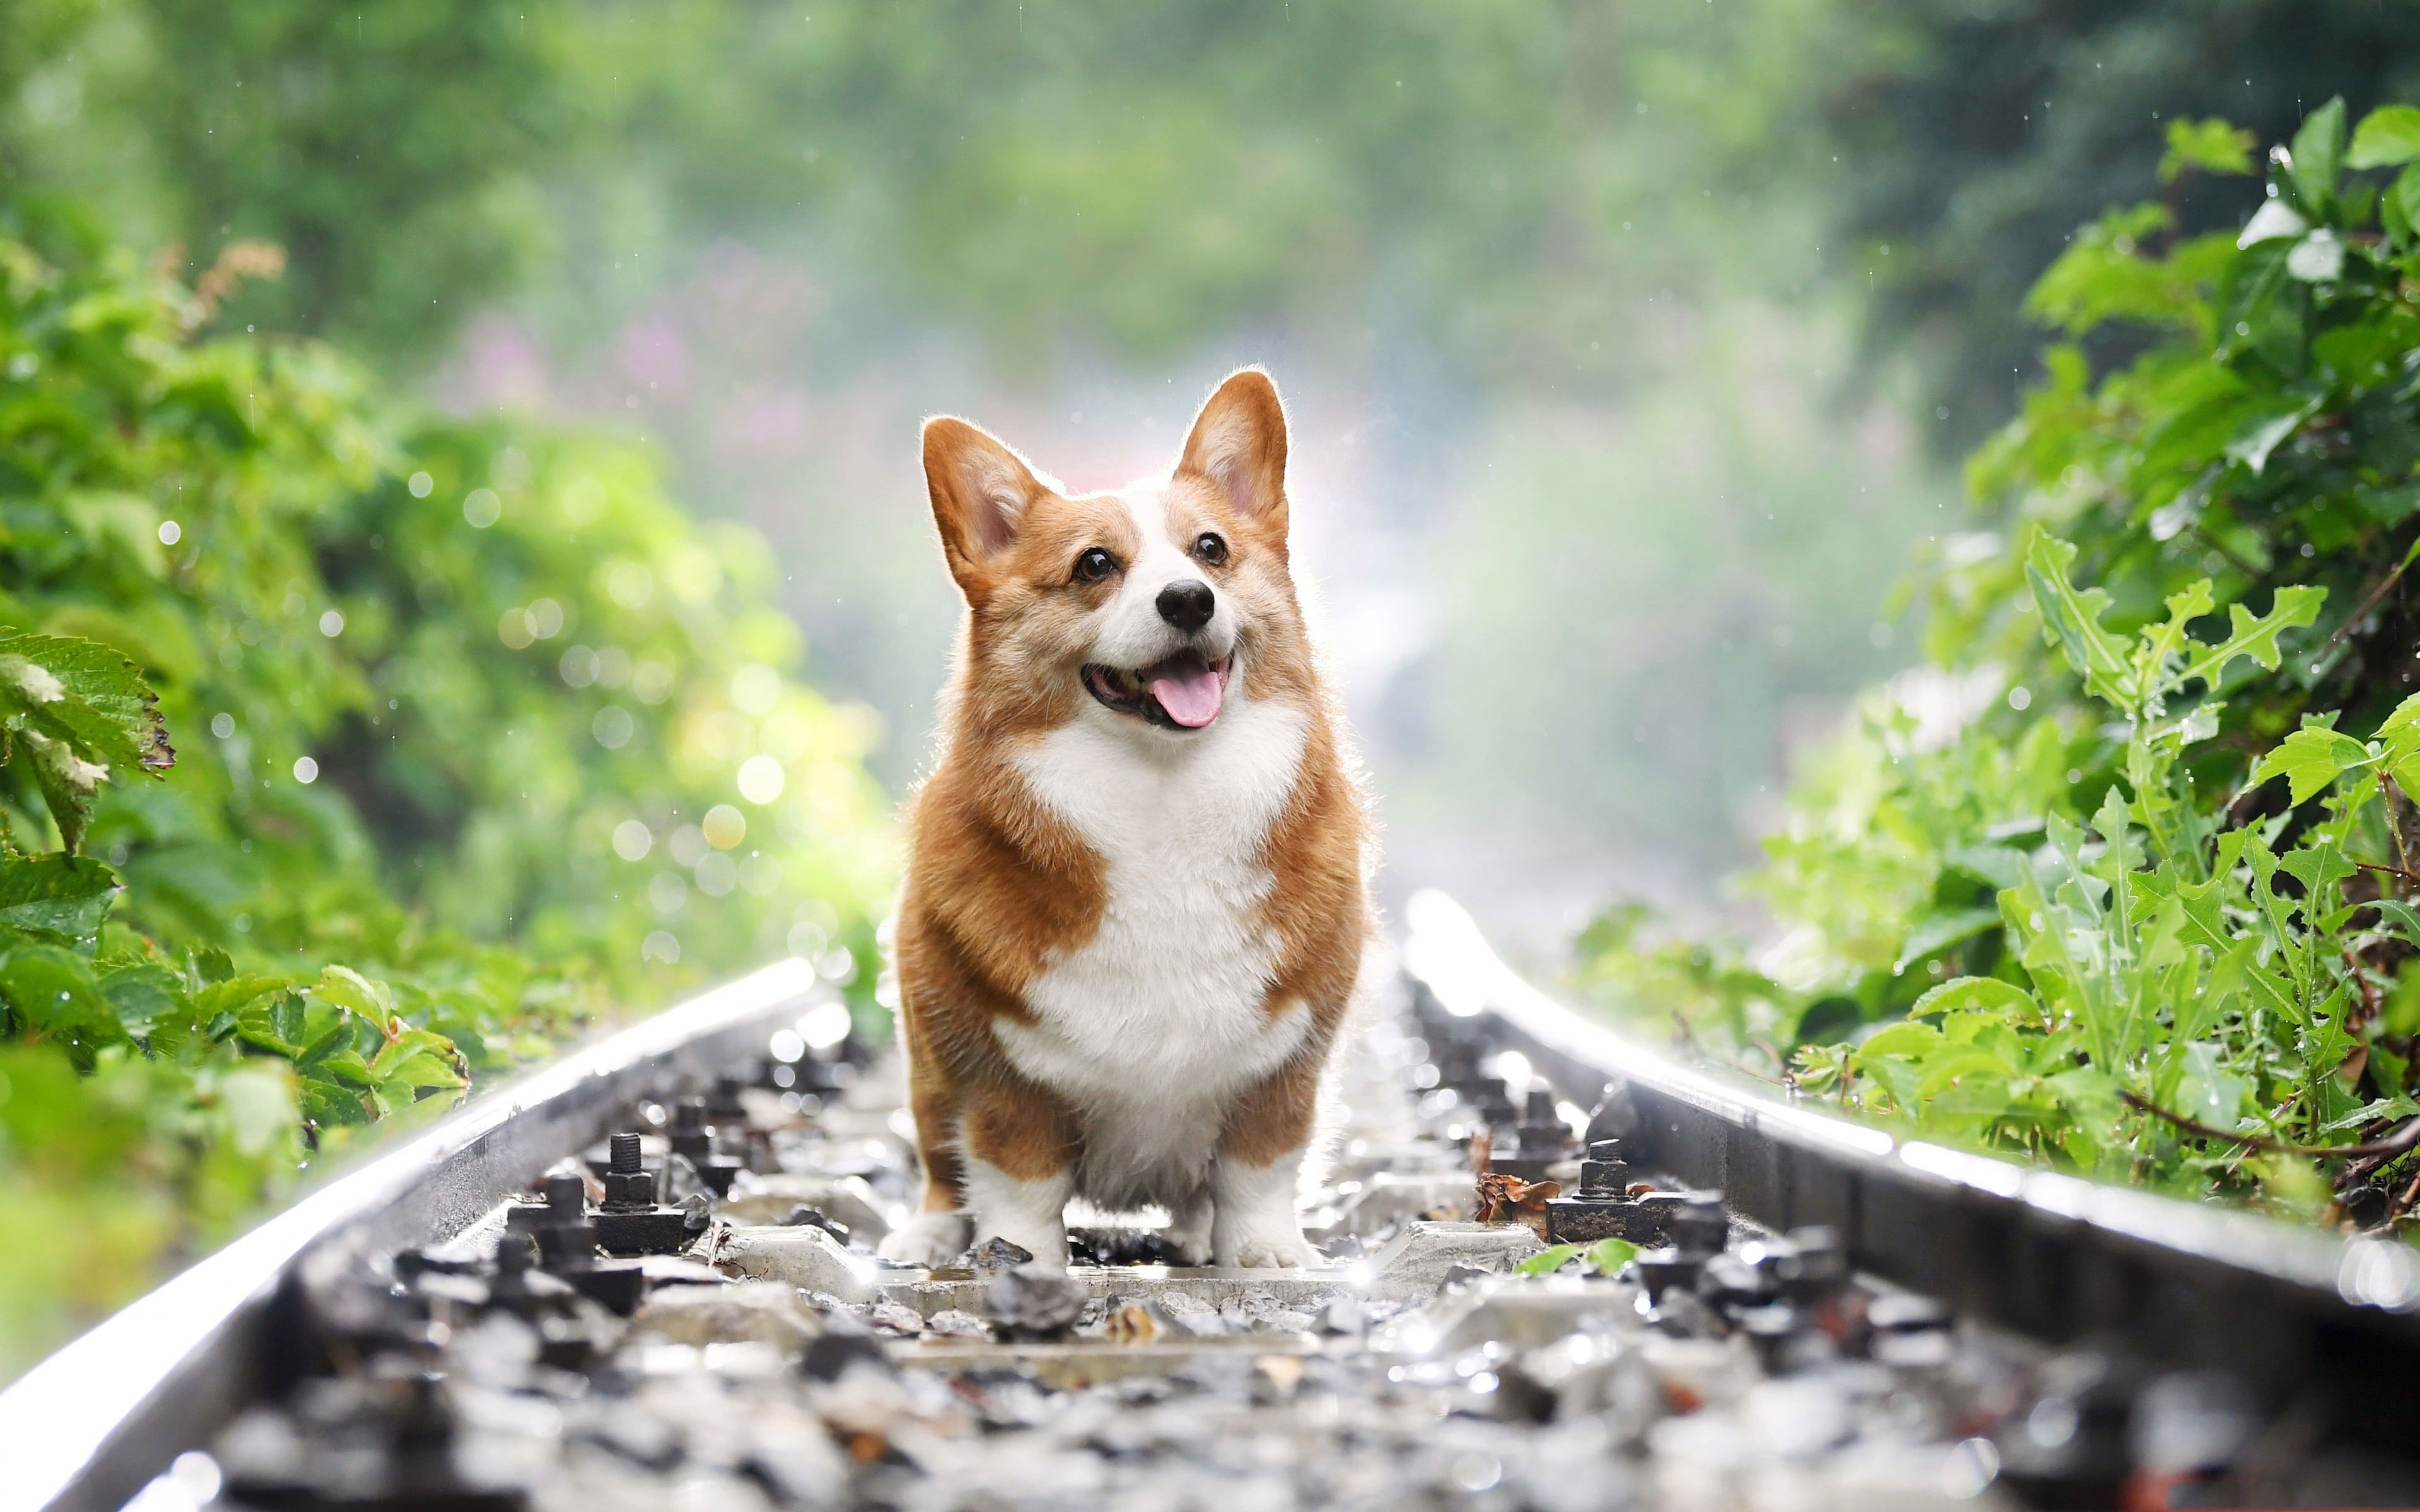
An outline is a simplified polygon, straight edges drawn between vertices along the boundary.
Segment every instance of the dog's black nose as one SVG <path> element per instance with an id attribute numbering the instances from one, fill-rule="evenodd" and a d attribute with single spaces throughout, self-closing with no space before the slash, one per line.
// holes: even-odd
<path id="1" fill-rule="evenodd" d="M 1216 608 L 1215 594 L 1207 584 L 1198 579 L 1184 579 L 1168 584 L 1157 595 L 1156 605 L 1159 615 L 1174 627 L 1187 632 L 1197 631 L 1209 622 Z"/>

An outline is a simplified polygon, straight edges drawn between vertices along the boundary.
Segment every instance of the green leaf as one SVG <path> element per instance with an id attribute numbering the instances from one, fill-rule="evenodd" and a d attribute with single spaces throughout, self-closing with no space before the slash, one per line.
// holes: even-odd
<path id="1" fill-rule="evenodd" d="M 1585 1264 L 1597 1274 L 1610 1276 L 1617 1274 L 1639 1251 L 1640 1245 L 1618 1237 L 1607 1237 L 1590 1245 L 1585 1254 Z"/>
<path id="2" fill-rule="evenodd" d="M 2298 806 L 2329 787 L 2343 773 L 2369 764 L 2374 759 L 2364 743 L 2333 729 L 2313 725 L 2295 731 L 2259 761 L 2252 772 L 2254 781 L 2266 781 L 2283 774 L 2290 783 L 2291 801 Z"/>
<path id="3" fill-rule="evenodd" d="M 417 1096 L 433 1089 L 460 1089 L 469 1083 L 453 1054 L 423 1051 L 381 1071 L 374 1062 L 373 1071 L 379 1075 L 378 1085 L 381 1091 L 391 1094 L 409 1092 Z"/>
<path id="4" fill-rule="evenodd" d="M 2307 283 L 2331 283 L 2342 277 L 2347 243 L 2333 228 L 2321 227 L 2310 232 L 2288 252 L 2287 269 L 2289 275 Z M 2258 472 L 2259 467 L 2256 464 L 2252 470 Z"/>
<path id="5" fill-rule="evenodd" d="M 327 1081 L 305 1080 L 301 1087 L 301 1108 L 303 1118 L 315 1127 L 338 1127 L 371 1122 L 372 1110 L 360 1091 Z"/>
<path id="6" fill-rule="evenodd" d="M 368 1064 L 358 1052 L 348 1049 L 313 1057 L 307 1053 L 302 1064 L 314 1078 L 338 1081 L 358 1088 L 370 1088 L 378 1079 L 372 1073 Z"/>
<path id="7" fill-rule="evenodd" d="M 2100 589 L 2079 590 L 2070 577 L 2077 548 L 2036 526 L 2025 555 L 2025 575 L 2042 618 L 2045 640 L 2060 648 L 2071 668 L 2084 678 L 2088 691 L 2128 712 L 2136 707 L 2131 663 L 2123 641 L 2100 623 L 2110 605 L 2109 595 Z"/>
<path id="8" fill-rule="evenodd" d="M 426 1028 L 404 1028 L 382 1047 L 369 1064 L 369 1075 L 381 1084 L 396 1079 L 399 1070 L 419 1057 L 430 1059 L 441 1080 L 418 1082 L 414 1085 L 459 1085 L 463 1079 L 454 1064 L 454 1046 L 449 1040 Z M 432 1074 L 424 1069 L 414 1074 Z"/>
<path id="9" fill-rule="evenodd" d="M 2352 875 L 2356 869 L 2347 860 L 2340 846 L 2320 841 L 2300 847 L 2280 858 L 2279 867 L 2304 885 L 2304 909 L 2307 919 L 2332 906 L 2334 885 Z"/>
<path id="10" fill-rule="evenodd" d="M 1955 1088 L 1964 1091 L 1964 1111 L 1984 1116 L 1996 1116 L 2009 1105 L 2008 1086 L 2018 1071 L 2000 1057 L 1987 1051 L 1970 1050 L 1953 1054 L 1925 1067 L 1925 1074 L 1914 1094 L 1920 1103 L 1942 1098 Z"/>
<path id="11" fill-rule="evenodd" d="M 132 661 L 112 647 L 78 638 L 0 632 L 0 710 L 70 745 L 87 760 L 106 765 L 155 771 L 173 766 L 174 757 L 154 694 Z"/>
<path id="12" fill-rule="evenodd" d="M 2319 399 L 2307 399 L 2286 410 L 2260 416 L 2245 423 L 2226 446 L 2225 455 L 2257 475 L 2262 473 L 2273 452 L 2318 410 Z"/>
<path id="13" fill-rule="evenodd" d="M 2198 1041 L 2182 1047 L 2177 1111 L 2214 1128 L 2237 1129 L 2248 1086 L 2243 1078 L 2228 1073 L 2220 1045 Z"/>
<path id="14" fill-rule="evenodd" d="M 1998 925 L 2001 918 L 1996 905 L 1929 914 L 1916 922 L 1902 944 L 1898 960 L 1892 968 L 1894 975 L 1902 974 L 1916 964 Z"/>
<path id="15" fill-rule="evenodd" d="M 2166 123 L 2166 149 L 2158 166 L 2161 183 L 2171 183 L 2189 167 L 2219 175 L 2250 175 L 2254 170 L 2252 156 L 2257 142 L 2252 133 L 2216 117 L 2197 120 L 2179 116 Z"/>
<path id="16" fill-rule="evenodd" d="M 224 1072 L 215 1077 L 211 1087 L 221 1115 L 226 1122 L 233 1144 L 240 1152 L 265 1154 L 289 1141 L 299 1115 L 292 1078 L 281 1069 L 256 1065 Z"/>
<path id="17" fill-rule="evenodd" d="M 118 968 L 101 977 L 99 983 L 100 995 L 109 1003 L 125 1033 L 135 1038 L 147 1037 L 155 1022 L 185 1011 L 188 1007 L 178 977 L 163 966 L 145 964 Z"/>
<path id="18" fill-rule="evenodd" d="M 113 771 L 161 770 L 174 763 L 152 692 L 125 656 L 95 641 L 0 631 L 0 721 L 32 765 L 36 780 L 70 854 L 79 850 L 99 786 Z"/>
<path id="19" fill-rule="evenodd" d="M 2420 1103 L 2407 1096 L 2399 1095 L 2374 1099 L 2325 1122 L 2321 1127 L 2321 1133 L 2335 1134 L 2351 1132 L 2369 1122 L 2381 1119 L 2401 1119 L 2420 1113 Z"/>
<path id="20" fill-rule="evenodd" d="M 1988 977 L 1963 977 L 1941 984 L 1923 994 L 1910 1009 L 1911 1017 L 1939 1012 L 1985 1011 L 2005 1015 L 2013 1020 L 2040 1022 L 2044 1013 L 2030 993 L 2005 980 Z"/>
<path id="21" fill-rule="evenodd" d="M 1982 843 L 1955 846 L 1943 854 L 1944 864 L 1983 880 L 1999 891 L 2020 886 L 2024 876 L 2025 854 L 2015 847 L 2002 844 Z"/>
<path id="22" fill-rule="evenodd" d="M 38 730 L 26 729 L 18 733 L 16 746 L 26 755 L 44 801 L 59 830 L 64 850 L 71 856 L 80 850 L 101 781 L 108 775 L 106 766 L 83 759 L 70 745 Z"/>
<path id="23" fill-rule="evenodd" d="M 0 856 L 0 924 L 31 933 L 91 948 L 121 887 L 116 872 L 101 862 L 85 858 L 56 856 L 33 858 Z"/>
<path id="24" fill-rule="evenodd" d="M 2408 904 L 2396 899 L 2381 898 L 2367 904 L 2378 911 L 2383 923 L 2401 933 L 2406 943 L 2420 949 L 2420 912 L 2416 912 Z"/>
<path id="25" fill-rule="evenodd" d="M 1560 1270 L 1582 1253 L 1584 1246 L 1577 1243 L 1561 1243 L 1550 1246 L 1522 1260 L 1513 1267 L 1512 1273 L 1521 1276 L 1540 1276 L 1551 1274 Z"/>
<path id="26" fill-rule="evenodd" d="M 207 1014 L 247 1008 L 262 997 L 272 993 L 287 994 L 294 985 L 293 980 L 282 976 L 260 974 L 244 974 L 212 981 L 194 995 L 197 1009 Z M 295 1011 L 300 1013 L 300 1004 L 295 1003 Z"/>
<path id="27" fill-rule="evenodd" d="M 2420 692 L 2406 696 L 2380 724 L 2378 733 L 2382 736 L 2408 730 L 2420 730 Z"/>
<path id="28" fill-rule="evenodd" d="M 2301 238 L 2309 228 L 2309 222 L 2282 200 L 2273 199 L 2264 202 L 2247 221 L 2236 240 L 2240 251 L 2267 241 Z"/>
<path id="29" fill-rule="evenodd" d="M 67 949 L 45 945 L 22 945 L 0 957 L 0 993 L 21 1020 L 39 1034 L 75 1037 L 91 1045 L 121 1041 L 126 1036 L 111 1005 L 99 994 L 87 959 Z"/>
<path id="30" fill-rule="evenodd" d="M 395 1013 L 392 993 L 383 983 L 376 982 L 347 966 L 333 964 L 324 967 L 318 979 L 305 989 L 314 999 L 355 1011 L 383 1031 L 394 1022 Z"/>
<path id="31" fill-rule="evenodd" d="M 2337 96 L 2309 114 L 2292 139 L 2290 174 L 2295 186 L 2311 205 L 2323 208 L 2333 201 L 2344 151 L 2346 112 L 2342 98 Z"/>
<path id="32" fill-rule="evenodd" d="M 213 1021 L 222 1016 L 234 1019 L 234 1031 L 244 1042 L 289 1059 L 302 1060 L 309 1054 L 311 1036 L 303 1000 L 290 993 L 273 995 L 254 995 L 242 1000 L 240 1009 L 207 1010 Z M 333 1041 L 326 1048 L 334 1050 Z"/>
<path id="33" fill-rule="evenodd" d="M 1855 1053 L 1860 1059 L 1899 1058 L 1920 1059 L 1935 1052 L 1944 1043 L 1941 1031 L 1930 1024 L 1911 1019 L 1884 1026 L 1858 1043 Z"/>
<path id="34" fill-rule="evenodd" d="M 2386 193 L 2408 226 L 2420 226 L 2420 163 L 2404 168 Z"/>
<path id="35" fill-rule="evenodd" d="M 2359 170 L 2398 165 L 2420 158 L 2420 108 L 2392 103 L 2373 110 L 2356 128 L 2344 162 L 2347 167 Z"/>
<path id="36" fill-rule="evenodd" d="M 2228 665 L 2238 658 L 2249 658 L 2265 671 L 2276 671 L 2282 657 L 2278 638 L 2287 630 L 2307 627 L 2315 621 L 2325 599 L 2325 589 L 2296 585 L 2276 589 L 2269 614 L 2256 617 L 2240 604 L 2228 605 L 2230 627 L 2226 639 L 2213 644 L 2195 643 L 2170 685 L 2179 689 L 2197 679 L 2215 691 Z"/>

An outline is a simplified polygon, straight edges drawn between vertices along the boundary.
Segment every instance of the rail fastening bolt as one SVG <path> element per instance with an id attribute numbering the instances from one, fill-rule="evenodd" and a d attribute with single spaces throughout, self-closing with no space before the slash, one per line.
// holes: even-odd
<path id="1" fill-rule="evenodd" d="M 585 1188 L 583 1180 L 578 1175 L 566 1174 L 548 1177 L 542 1189 L 551 1218 L 557 1222 L 576 1222 L 582 1214 L 585 1203 Z"/>

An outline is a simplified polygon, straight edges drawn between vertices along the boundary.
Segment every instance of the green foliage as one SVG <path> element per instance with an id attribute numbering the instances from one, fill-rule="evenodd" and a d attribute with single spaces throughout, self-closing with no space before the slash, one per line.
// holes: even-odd
<path id="1" fill-rule="evenodd" d="M 1517 1263 L 1512 1273 L 1522 1276 L 1538 1276 L 1553 1274 L 1581 1256 L 1585 1246 L 1578 1243 L 1563 1243 L 1549 1246 Z"/>
<path id="2" fill-rule="evenodd" d="M 1969 467 L 1970 484 L 2014 529 L 2010 542 L 1953 540 L 1931 573 L 1931 644 L 1947 670 L 1913 674 L 1870 698 L 1860 722 L 1803 772 L 1766 864 L 1747 881 L 1785 931 L 1757 961 L 1676 974 L 1673 959 L 1725 960 L 1718 946 L 1637 947 L 1632 919 L 1612 916 L 1588 938 L 1583 980 L 1649 1025 L 1678 1026 L 1704 1048 L 1913 1132 L 2144 1185 L 2238 1193 L 2298 1213 L 2324 1205 L 2304 1151 L 2353 1143 L 2419 1111 L 2410 1086 L 2420 915 L 2407 899 L 2420 817 L 2407 795 L 2420 776 L 2420 695 L 2411 695 L 2400 575 L 2420 551 L 2420 414 L 2406 354 L 2420 348 L 2420 234 L 2397 203 L 2420 112 L 2383 110 L 2352 131 L 2333 101 L 2268 161 L 2269 195 L 2239 236 L 2187 237 L 2163 205 L 2113 213 L 2081 234 L 2035 285 L 2030 307 L 2072 340 L 2121 324 L 2150 334 L 2131 362 L 2098 374 L 2082 346 L 2054 346 L 2046 383 Z M 2209 168 L 2235 162 L 2227 128 L 2207 122 L 2169 133 L 2176 159 Z"/>
<path id="3" fill-rule="evenodd" d="M 1608 1237 L 1587 1246 L 1584 1257 L 1586 1265 L 1596 1273 L 1608 1276 L 1616 1275 L 1638 1252 L 1639 1246 L 1632 1242 L 1616 1237 Z"/>
<path id="4" fill-rule="evenodd" d="M 852 981 L 889 860 L 878 796 L 860 767 L 865 722 L 789 679 L 803 648 L 769 601 L 768 553 L 747 532 L 694 528 L 662 493 L 644 454 L 575 433 L 432 416 L 391 397 L 349 361 L 320 346 L 194 337 L 204 301 L 103 243 L 71 211 L 20 199 L 0 214 L 0 1268 L 2 1370 L 256 1213 L 358 1129 L 442 1112 L 468 1087 L 597 1017 L 796 949 Z M 74 1274 L 46 1257 L 74 1231 Z"/>
<path id="5" fill-rule="evenodd" d="M 19 0 L 7 19 L 10 58 L 0 79 L 27 92 L 14 119 L 0 119 L 0 162 L 12 178 L 99 193 L 116 224 L 182 251 L 203 281 L 227 246 L 261 239 L 282 250 L 288 276 L 241 290 L 226 308 L 233 320 L 359 342 L 380 356 L 423 357 L 483 301 L 508 293 L 545 255 L 549 216 L 536 175 L 569 152 L 588 123 L 556 55 L 564 8 L 527 0 L 367 0 L 341 8 L 291 0 Z"/>
<path id="6" fill-rule="evenodd" d="M 1743 23 L 1722 15 L 1381 3 L 1240 7 L 1196 0 L 1058 0 L 1001 8 L 946 3 L 821 9 L 729 0 L 579 6 L 521 0 L 17 0 L 0 63 L 0 163 L 18 180 L 107 193 L 114 223 L 147 243 L 181 243 L 196 276 L 232 241 L 261 238 L 286 249 L 291 274 L 226 303 L 231 320 L 362 342 L 381 359 L 425 360 L 483 303 L 553 303 L 584 336 L 614 322 L 719 239 L 845 255 L 877 289 L 971 327 L 1005 357 L 1048 360 L 1057 339 L 1158 359 L 1289 311 L 1335 302 L 1419 332 L 1509 379 L 1544 357 L 1605 368 L 1627 320 L 1607 287 L 1644 292 L 1762 241 L 1702 234 L 1699 164 L 1754 144 L 1788 77 L 1810 6 L 1774 0 Z"/>
<path id="7" fill-rule="evenodd" d="M 1589 1273 L 1615 1276 L 1637 1252 L 1638 1245 L 1619 1238 L 1609 1238 L 1590 1243 L 1567 1242 L 1548 1246 L 1515 1265 L 1512 1273 L 1523 1276 L 1555 1275 L 1578 1261 Z"/>
<path id="8" fill-rule="evenodd" d="M 132 662 L 107 647 L 86 640 L 0 630 L 0 764 L 23 756 L 70 856 L 80 848 L 100 784 L 113 770 L 157 772 L 175 764 L 154 697 Z"/>
<path id="9" fill-rule="evenodd" d="M 2040 374 L 2038 335 L 2022 310 L 2022 295 L 2068 246 L 2079 222 L 2159 182 L 2184 237 L 2241 224 L 2258 196 L 2228 122 L 2261 143 L 2289 141 L 2316 104 L 2342 94 L 2356 113 L 2420 92 L 2420 20 L 2408 9 L 2350 0 L 2112 0 L 2084 6 L 1976 6 L 1958 0 L 1913 0 L 1890 6 L 1841 8 L 1801 69 L 1816 130 L 1800 129 L 1816 165 L 1840 164 L 1827 241 L 1849 249 L 1840 270 L 1874 287 L 1866 321 L 1871 365 L 1885 371 L 1912 359 L 1921 372 L 1925 413 L 1946 411 L 1929 434 L 1945 455 L 1971 447 L 2005 422 Z M 2381 145 L 2401 127 L 2388 115 L 2370 129 Z M 2376 166 L 2349 154 L 2345 168 Z"/>
<path id="10" fill-rule="evenodd" d="M 2160 183 L 2173 186 L 2191 170 L 2227 176 L 2242 176 L 2254 173 L 2252 154 L 2257 144 L 2254 134 L 2222 119 L 2193 120 L 2180 117 L 2169 122 L 2166 131 L 2167 148 L 2157 166 Z"/>

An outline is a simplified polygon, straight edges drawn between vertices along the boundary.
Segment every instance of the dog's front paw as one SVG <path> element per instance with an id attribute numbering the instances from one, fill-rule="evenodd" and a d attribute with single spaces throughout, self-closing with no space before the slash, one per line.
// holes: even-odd
<path id="1" fill-rule="evenodd" d="M 1232 1254 L 1220 1259 L 1221 1264 L 1246 1268 L 1316 1269 L 1322 1264 L 1320 1254 L 1298 1233 L 1276 1230 L 1242 1234 L 1234 1240 Z"/>
<path id="2" fill-rule="evenodd" d="M 930 1269 L 946 1266 L 966 1251 L 971 1224 L 965 1214 L 954 1212 L 922 1212 L 886 1235 L 876 1249 L 882 1259 Z"/>

